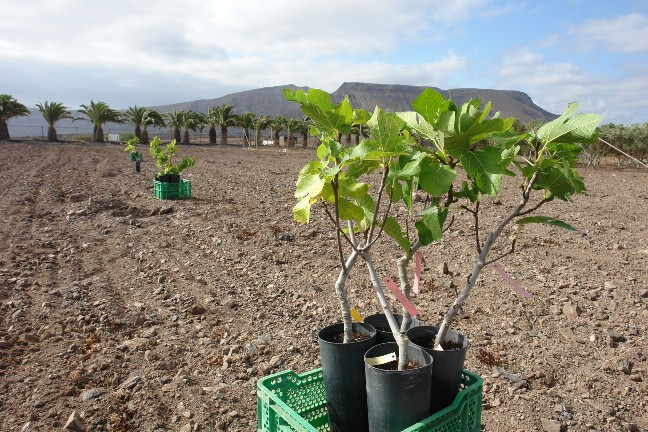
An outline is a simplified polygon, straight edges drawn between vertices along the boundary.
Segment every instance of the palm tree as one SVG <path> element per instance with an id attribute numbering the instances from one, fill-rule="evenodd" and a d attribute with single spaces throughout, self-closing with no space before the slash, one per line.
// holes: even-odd
<path id="1" fill-rule="evenodd" d="M 133 107 L 129 107 L 124 116 L 126 121 L 134 125 L 135 127 L 135 135 L 141 142 L 141 127 L 143 122 L 143 118 L 148 108 L 143 107 L 139 107 L 136 105 Z"/>
<path id="2" fill-rule="evenodd" d="M 173 138 L 177 142 L 181 142 L 181 135 L 180 130 L 183 124 L 183 111 L 174 110 L 175 111 L 164 113 L 164 118 L 165 122 L 169 127 L 173 128 Z"/>
<path id="3" fill-rule="evenodd" d="M 218 122 L 218 115 L 219 107 L 210 107 L 205 117 L 205 122 L 209 127 L 209 144 L 216 144 L 217 135 L 215 127 Z"/>
<path id="4" fill-rule="evenodd" d="M 56 128 L 55 127 L 55 123 L 64 118 L 73 119 L 71 113 L 62 103 L 45 101 L 45 102 L 36 104 L 37 108 L 45 120 L 48 124 L 48 141 L 54 142 L 58 141 Z"/>
<path id="5" fill-rule="evenodd" d="M 255 127 L 256 115 L 250 112 L 246 112 L 239 116 L 238 117 L 238 121 L 237 126 L 241 127 L 243 131 L 243 147 L 250 147 L 250 139 L 249 130 Z"/>
<path id="6" fill-rule="evenodd" d="M 201 114 L 191 111 L 182 111 L 182 125 L 184 129 L 182 144 L 190 144 L 190 137 L 189 130 L 195 131 L 203 122 L 203 117 Z"/>
<path id="7" fill-rule="evenodd" d="M 227 145 L 228 133 L 228 127 L 236 125 L 238 115 L 233 114 L 234 105 L 224 104 L 217 108 L 216 115 L 217 122 L 221 128 L 221 145 Z"/>
<path id="8" fill-rule="evenodd" d="M 279 133 L 285 129 L 286 125 L 286 121 L 285 117 L 281 116 L 276 116 L 271 122 L 270 127 L 272 131 L 272 134 L 275 146 L 279 146 Z"/>
<path id="9" fill-rule="evenodd" d="M 91 121 L 94 125 L 94 129 L 93 140 L 97 142 L 104 142 L 104 134 L 102 126 L 108 122 L 119 123 L 119 124 L 123 122 L 121 115 L 119 112 L 111 108 L 105 103 L 100 101 L 96 102 L 91 100 L 89 105 L 82 104 L 79 111 L 87 117 L 87 120 Z M 81 117 L 74 120 L 82 119 Z"/>
<path id="10" fill-rule="evenodd" d="M 164 127 L 165 123 L 164 119 L 160 113 L 152 109 L 147 109 L 142 117 L 142 124 L 143 128 L 141 133 L 140 142 L 144 144 L 149 144 L 148 126 Z"/>
<path id="11" fill-rule="evenodd" d="M 30 110 L 24 105 L 20 103 L 10 95 L 6 94 L 0 94 L 0 141 L 4 141 L 10 139 L 7 121 L 14 117 L 24 117 L 30 115 Z"/>
<path id="12" fill-rule="evenodd" d="M 298 123 L 295 129 L 295 131 L 300 133 L 301 136 L 302 148 L 308 148 L 308 138 L 311 127 L 313 123 L 311 119 L 307 116 L 304 116 Z"/>
<path id="13" fill-rule="evenodd" d="M 368 138 L 368 126 L 367 126 L 363 124 L 353 124 L 351 128 L 351 134 L 353 134 L 353 143 L 354 145 L 358 145 L 360 140 L 360 137 L 367 138 Z"/>
<path id="14" fill-rule="evenodd" d="M 301 120 L 293 118 L 288 118 L 285 123 L 285 127 L 287 132 L 287 140 L 286 147 L 294 147 L 295 143 L 292 139 L 292 132 L 295 132 L 298 128 Z"/>
<path id="15" fill-rule="evenodd" d="M 255 148 L 258 148 L 258 143 L 261 139 L 261 131 L 262 131 L 269 127 L 269 126 L 272 121 L 271 117 L 268 115 L 262 115 L 254 121 L 255 137 Z"/>

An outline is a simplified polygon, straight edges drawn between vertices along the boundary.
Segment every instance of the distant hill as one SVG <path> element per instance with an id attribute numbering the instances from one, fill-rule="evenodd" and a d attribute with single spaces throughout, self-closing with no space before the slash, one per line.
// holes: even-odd
<path id="1" fill-rule="evenodd" d="M 308 87 L 298 87 L 294 85 L 285 85 L 245 91 L 217 98 L 153 107 L 160 112 L 168 112 L 174 110 L 192 110 L 198 112 L 205 112 L 211 107 L 226 104 L 234 105 L 236 113 L 251 112 L 258 114 L 281 115 L 285 117 L 299 117 L 303 116 L 297 104 L 285 101 L 283 90 L 288 88 L 294 90 L 298 88 L 307 91 Z M 534 120 L 546 121 L 553 120 L 557 116 L 537 106 L 526 93 L 518 91 L 463 88 L 447 90 L 431 87 L 447 98 L 450 97 L 459 105 L 471 99 L 480 99 L 484 102 L 492 101 L 492 112 L 500 111 L 502 117 L 515 117 L 524 123 Z M 353 107 L 372 111 L 378 104 L 383 110 L 394 111 L 404 111 L 411 110 L 411 102 L 427 87 L 421 86 L 356 83 L 344 83 L 331 95 L 335 101 L 339 101 L 347 94 Z"/>
<path id="2" fill-rule="evenodd" d="M 297 104 L 286 101 L 282 94 L 284 89 L 301 89 L 307 92 L 308 87 L 298 87 L 293 84 L 261 88 L 234 93 L 214 99 L 206 99 L 152 107 L 162 113 L 178 110 L 190 110 L 204 113 L 211 107 L 229 104 L 234 106 L 234 113 L 240 114 L 248 111 L 259 115 L 266 114 L 274 117 L 280 115 L 286 117 L 301 118 L 302 114 Z M 519 91 L 464 88 L 446 90 L 430 87 L 447 97 L 451 97 L 456 104 L 462 104 L 471 99 L 480 99 L 484 102 L 492 101 L 492 113 L 500 111 L 502 117 L 515 117 L 525 123 L 533 120 L 548 121 L 558 117 L 536 105 L 527 94 Z M 411 110 L 411 101 L 427 87 L 418 86 L 358 83 L 351 82 L 342 84 L 331 96 L 338 102 L 347 94 L 353 107 L 373 111 L 376 105 L 387 111 L 404 111 Z M 47 125 L 38 111 L 34 109 L 29 117 L 10 119 L 9 129 L 11 137 L 39 136 L 47 134 Z M 87 121 L 62 120 L 56 124 L 58 134 L 92 134 L 92 124 Z M 133 130 L 129 125 L 108 124 L 104 129 L 105 133 L 115 133 Z"/>

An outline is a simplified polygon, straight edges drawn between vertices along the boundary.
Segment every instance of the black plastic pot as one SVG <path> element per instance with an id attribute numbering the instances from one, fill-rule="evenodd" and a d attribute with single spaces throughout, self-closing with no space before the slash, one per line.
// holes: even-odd
<path id="1" fill-rule="evenodd" d="M 434 360 L 434 366 L 432 380 L 431 415 L 451 404 L 454 400 L 459 390 L 466 356 L 469 345 L 469 341 L 466 337 L 455 331 L 451 330 L 447 331 L 445 340 L 454 342 L 461 345 L 462 349 L 438 351 L 433 350 L 434 339 L 440 327 L 432 326 L 420 326 L 415 328 L 410 328 L 407 333 L 408 337 L 413 344 L 419 346 L 429 353 L 430 353 Z"/>
<path id="2" fill-rule="evenodd" d="M 180 174 L 168 174 L 169 180 L 168 178 L 168 182 L 173 183 L 180 183 L 180 178 L 181 178 Z"/>
<path id="3" fill-rule="evenodd" d="M 331 337 L 343 331 L 343 324 L 339 323 L 326 327 L 319 332 L 319 343 L 324 385 L 325 386 L 328 412 L 329 424 L 332 432 L 348 432 L 353 431 L 364 432 L 368 431 L 367 408 L 367 401 L 365 387 L 364 353 L 376 343 L 376 331 L 372 326 L 362 323 L 353 323 L 352 328 L 354 332 L 366 334 L 370 337 L 363 341 L 347 343 L 337 343 L 329 341 Z"/>
<path id="4" fill-rule="evenodd" d="M 377 313 L 379 314 L 370 315 L 364 318 L 362 322 L 372 325 L 376 329 L 378 337 L 377 344 L 389 342 L 396 342 L 390 328 L 385 313 Z M 411 321 L 410 328 L 420 326 L 420 321 L 416 318 L 412 316 Z M 400 327 L 404 317 L 402 314 L 394 314 L 394 317 Z"/>
<path id="5" fill-rule="evenodd" d="M 167 174 L 162 175 L 158 174 L 157 176 L 156 174 L 156 180 L 160 182 L 169 182 L 169 175 Z"/>
<path id="6" fill-rule="evenodd" d="M 433 359 L 429 354 L 420 348 L 410 344 L 408 350 L 409 359 L 423 365 L 419 368 L 400 371 L 396 370 L 386 370 L 376 366 L 371 366 L 365 360 L 366 387 L 369 429 L 370 432 L 393 432 L 402 430 L 429 416 L 430 412 L 430 390 L 432 381 Z M 391 353 L 398 353 L 398 345 L 394 342 L 377 345 L 367 351 L 364 359 L 382 356 Z"/>
<path id="7" fill-rule="evenodd" d="M 140 164 L 140 160 L 139 159 L 135 161 L 135 172 L 140 172 L 141 170 Z"/>

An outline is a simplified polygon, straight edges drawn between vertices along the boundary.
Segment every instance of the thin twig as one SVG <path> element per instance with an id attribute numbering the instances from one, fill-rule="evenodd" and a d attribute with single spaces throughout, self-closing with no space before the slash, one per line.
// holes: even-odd
<path id="1" fill-rule="evenodd" d="M 369 233 L 367 236 L 367 246 L 371 245 L 373 242 L 372 238 L 374 229 L 376 226 L 376 222 L 378 219 L 378 212 L 380 209 L 380 202 L 382 199 L 382 194 L 385 187 L 385 181 L 389 172 L 389 168 L 385 168 L 382 178 L 380 180 L 380 188 L 378 191 L 378 198 L 376 201 L 376 208 L 374 212 L 373 218 L 371 221 L 371 225 L 369 225 Z"/>
<path id="2" fill-rule="evenodd" d="M 460 206 L 463 209 L 469 212 L 473 215 L 475 227 L 475 234 L 476 248 L 479 254 L 482 250 L 479 231 L 480 230 L 479 221 L 479 206 L 480 202 L 478 200 L 475 204 L 475 208 L 474 210 L 464 205 Z"/>
<path id="3" fill-rule="evenodd" d="M 484 267 L 485 267 L 515 252 L 515 248 L 518 237 L 517 236 L 512 240 L 510 250 L 493 259 L 485 262 Z"/>
<path id="4" fill-rule="evenodd" d="M 524 211 L 519 212 L 518 216 L 522 216 L 530 213 L 535 211 L 541 207 L 543 205 L 548 202 L 550 201 L 546 199 L 542 199 L 538 204 Z"/>
<path id="5" fill-rule="evenodd" d="M 351 246 L 354 250 L 356 250 L 356 246 L 354 243 L 335 222 L 335 217 L 331 214 L 329 209 L 328 208 L 325 203 L 324 208 L 325 212 L 333 224 L 336 225 L 337 230 L 339 235 L 341 235 Z"/>
<path id="6" fill-rule="evenodd" d="M 647 168 L 648 168 L 648 165 L 645 164 L 639 160 L 628 154 L 624 152 L 618 148 L 611 144 L 601 138 L 598 139 L 615 150 L 630 158 L 641 165 Z"/>
<path id="7" fill-rule="evenodd" d="M 442 233 L 444 233 L 449 230 L 452 226 L 455 220 L 455 219 L 454 215 L 451 215 L 451 217 L 450 221 L 446 227 L 442 231 Z"/>

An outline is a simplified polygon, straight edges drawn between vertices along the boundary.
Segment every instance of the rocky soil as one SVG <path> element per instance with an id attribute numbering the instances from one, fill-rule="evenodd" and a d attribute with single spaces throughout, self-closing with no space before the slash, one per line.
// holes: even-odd
<path id="1" fill-rule="evenodd" d="M 63 144 L 0 142 L 0 178 L 4 184 L 0 206 L 0 421 L 1 431 L 256 431 L 256 382 L 263 376 L 286 369 L 304 372 L 318 367 L 317 330 L 338 318 L 332 286 L 339 270 L 334 240 L 324 215 L 317 211 L 309 226 L 299 226 L 292 220 L 293 188 L 298 171 L 315 150 L 247 150 L 231 147 L 181 147 L 181 153 L 197 157 L 197 164 L 186 173 L 193 185 L 193 199 L 164 202 L 153 198 L 152 179 L 156 169 L 146 154 L 141 173 L 136 173 L 121 145 Z M 489 431 L 648 431 L 648 274 L 648 170 L 605 168 L 583 170 L 589 190 L 572 204 L 552 203 L 542 211 L 579 227 L 585 236 L 546 226 L 528 227 L 518 243 L 518 253 L 499 262 L 534 298 L 521 298 L 491 267 L 485 270 L 456 327 L 473 341 L 465 367 L 484 377 L 483 429 Z M 442 244 L 424 249 L 423 291 L 416 299 L 423 322 L 437 325 L 470 268 L 474 254 L 474 234 L 466 227 L 467 215 L 457 212 L 455 225 Z M 361 266 L 348 281 L 352 303 L 364 316 L 380 310 Z M 376 260 L 384 278 L 395 277 L 395 248 L 385 239 Z M 513 194 L 505 194 L 499 201 L 485 204 L 489 212 L 502 212 L 516 200 Z"/>

